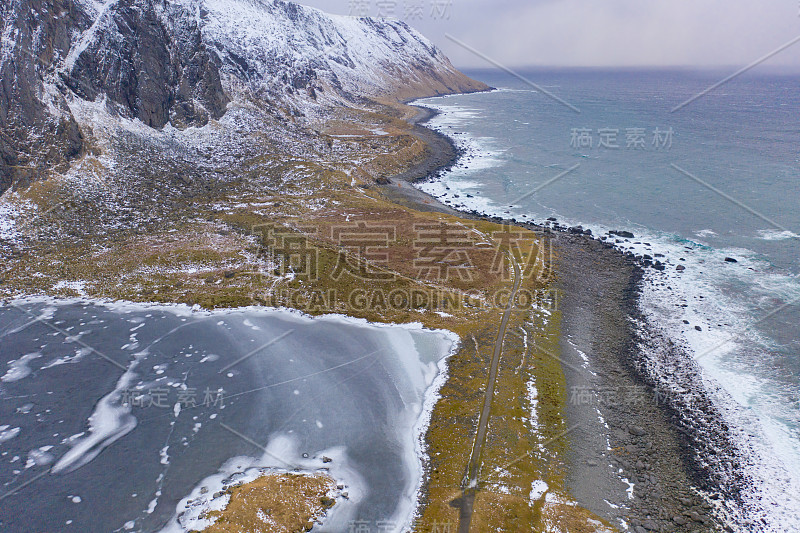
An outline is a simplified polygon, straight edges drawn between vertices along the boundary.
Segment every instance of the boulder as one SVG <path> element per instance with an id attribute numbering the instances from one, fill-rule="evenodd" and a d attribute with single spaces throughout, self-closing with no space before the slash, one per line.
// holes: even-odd
<path id="1" fill-rule="evenodd" d="M 612 235 L 615 235 L 619 237 L 624 238 L 630 239 L 635 238 L 634 234 L 628 231 L 616 230 L 615 230 L 608 232 Z"/>

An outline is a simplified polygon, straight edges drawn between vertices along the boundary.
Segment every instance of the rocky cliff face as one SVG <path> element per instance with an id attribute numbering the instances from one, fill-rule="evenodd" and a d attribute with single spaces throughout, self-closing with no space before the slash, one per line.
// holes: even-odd
<path id="1" fill-rule="evenodd" d="M 0 33 L 2 37 L 0 44 L 0 193 L 14 183 L 24 183 L 44 176 L 50 168 L 56 167 L 80 153 L 83 147 L 83 141 L 78 125 L 69 112 L 64 95 L 52 89 L 52 84 L 45 84 L 45 79 L 52 80 L 59 61 L 64 58 L 72 46 L 75 32 L 90 25 L 91 21 L 83 10 L 76 9 L 73 0 L 58 0 L 47 2 L 36 0 L 13 0 L 0 6 Z"/>
<path id="2" fill-rule="evenodd" d="M 367 99 L 402 99 L 486 88 L 459 73 L 436 47 L 402 22 L 332 16 L 293 3 L 274 0 L 7 0 L 0 9 L 0 80 L 0 192 L 63 171 L 89 147 L 97 119 L 83 111 L 86 103 L 100 104 L 108 116 L 120 121 L 137 121 L 151 129 L 202 127 L 224 116 L 231 101 L 255 103 L 260 108 L 284 109 L 299 117 L 332 107 L 361 105 Z"/>
<path id="3" fill-rule="evenodd" d="M 176 127 L 204 126 L 210 118 L 220 118 L 228 101 L 221 84 L 217 57 L 207 50 L 196 20 L 180 6 L 156 3 L 150 0 L 120 0 L 106 5 L 97 13 L 94 25 L 81 35 L 64 61 L 61 74 L 65 83 L 74 94 L 83 99 L 94 100 L 102 96 L 107 98 L 121 115 L 137 118 L 149 127 L 160 128 L 169 123 Z"/>

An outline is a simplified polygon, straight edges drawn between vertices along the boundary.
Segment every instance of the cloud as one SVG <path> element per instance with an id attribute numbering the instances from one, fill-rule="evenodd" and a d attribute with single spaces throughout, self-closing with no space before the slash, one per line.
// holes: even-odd
<path id="1" fill-rule="evenodd" d="M 535 4 L 501 13 L 470 29 L 464 28 L 465 39 L 486 54 L 513 65 L 618 66 L 733 65 L 747 63 L 780 46 L 800 33 L 800 21 L 794 7 L 777 2 L 760 5 L 744 0 L 655 1 L 611 0 L 596 2 L 585 0 L 564 0 Z M 800 63 L 800 44 L 798 49 L 776 57 L 776 61 Z M 447 50 L 457 62 L 476 64 L 464 53 L 448 45 Z"/>
<path id="2" fill-rule="evenodd" d="M 434 17 L 430 8 L 432 0 L 425 0 L 423 17 L 407 21 L 439 45 L 458 67 L 489 67 L 485 61 L 447 39 L 444 34 L 449 33 L 496 60 L 513 67 L 530 66 L 594 66 L 598 67 L 653 66 L 727 66 L 747 64 L 800 35 L 800 7 L 796 0 L 773 0 L 762 2 L 743 0 L 453 0 L 445 17 Z M 307 0 L 303 2 L 333 13 L 348 14 L 352 4 L 346 0 Z M 800 67 L 800 43 L 769 60 L 768 64 Z M 403 18 L 406 2 L 419 3 L 415 0 L 396 0 L 394 11 L 397 17 Z M 378 11 L 378 0 L 366 1 L 371 16 Z"/>

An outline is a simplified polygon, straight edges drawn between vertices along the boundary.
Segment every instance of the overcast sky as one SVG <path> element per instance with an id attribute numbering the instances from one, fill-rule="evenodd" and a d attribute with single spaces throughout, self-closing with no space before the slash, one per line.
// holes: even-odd
<path id="1" fill-rule="evenodd" d="M 489 67 L 486 61 L 444 37 L 448 33 L 493 59 L 511 67 L 532 66 L 743 66 L 773 51 L 800 35 L 800 0 L 298 0 L 302 3 L 333 13 L 378 15 L 380 11 L 404 20 L 431 39 L 461 68 Z M 800 42 L 769 59 L 767 65 L 800 67 Z"/>

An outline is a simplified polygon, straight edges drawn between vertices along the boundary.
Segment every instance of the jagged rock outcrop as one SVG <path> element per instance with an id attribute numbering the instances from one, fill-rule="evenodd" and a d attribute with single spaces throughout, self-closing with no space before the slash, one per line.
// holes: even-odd
<path id="1" fill-rule="evenodd" d="M 82 151 L 83 139 L 77 123 L 70 113 L 63 94 L 56 91 L 45 80 L 54 76 L 55 69 L 71 48 L 75 32 L 90 25 L 91 21 L 84 11 L 71 0 L 9 0 L 0 5 L 0 138 L 0 193 L 15 183 L 26 183 L 46 176 L 50 169 L 58 168 Z"/>
<path id="2" fill-rule="evenodd" d="M 196 21 L 189 12 L 178 5 L 155 3 L 151 0 L 120 0 L 99 15 L 92 29 L 83 35 L 65 62 L 63 76 L 66 85 L 79 97 L 93 101 L 103 94 L 122 115 L 137 118 L 150 127 L 160 128 L 169 123 L 179 128 L 205 125 L 210 118 L 220 118 L 228 101 L 221 84 L 217 57 L 207 51 Z"/>
<path id="3" fill-rule="evenodd" d="M 181 6 L 146 0 L 123 0 L 108 2 L 101 10 L 75 0 L 14 0 L 3 6 L 0 30 L 3 36 L 0 59 L 0 193 L 13 184 L 23 184 L 45 177 L 51 170 L 63 170 L 65 164 L 84 150 L 84 137 L 67 101 L 75 97 L 88 100 L 106 98 L 112 108 L 122 116 L 139 119 L 148 126 L 160 128 L 169 122 L 180 128 L 192 125 L 202 126 L 211 118 L 220 118 L 228 101 L 222 88 L 216 56 L 207 52 L 196 22 Z"/>
<path id="4" fill-rule="evenodd" d="M 437 48 L 403 22 L 336 16 L 280 0 L 8 0 L 0 8 L 0 78 L 0 194 L 10 187 L 46 177 L 51 171 L 63 172 L 72 160 L 91 148 L 93 119 L 84 112 L 86 102 L 102 103 L 106 112 L 120 120 L 136 120 L 153 129 L 201 127 L 225 114 L 231 101 L 248 101 L 262 108 L 285 109 L 294 117 L 337 106 L 360 105 L 371 99 L 399 100 L 487 88 L 457 71 Z"/>

